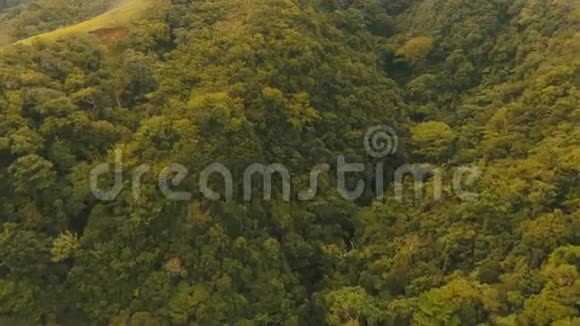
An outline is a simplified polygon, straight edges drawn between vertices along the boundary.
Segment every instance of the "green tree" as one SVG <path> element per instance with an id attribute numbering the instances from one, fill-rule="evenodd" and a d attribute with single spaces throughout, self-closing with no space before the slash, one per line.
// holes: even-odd
<path id="1" fill-rule="evenodd" d="M 328 311 L 326 318 L 327 322 L 331 325 L 348 325 L 355 326 L 365 323 L 371 325 L 375 324 L 380 318 L 380 312 L 375 303 L 372 297 L 370 297 L 362 287 L 345 287 L 334 291 L 330 292 L 324 296 L 324 301 Z"/>
<path id="2" fill-rule="evenodd" d="M 439 121 L 430 121 L 428 122 L 421 123 L 411 128 L 412 138 L 412 142 L 414 146 L 414 153 L 420 158 L 430 162 L 439 162 L 444 160 L 449 154 L 453 152 L 453 145 L 456 138 L 456 134 L 450 126 L 443 122 Z"/>
<path id="3" fill-rule="evenodd" d="M 35 154 L 30 154 L 17 159 L 9 168 L 9 172 L 11 176 L 13 186 L 16 192 L 23 194 L 34 194 L 40 191 L 44 190 L 53 185 L 55 178 L 55 174 L 52 163 L 41 157 Z"/>
<path id="4" fill-rule="evenodd" d="M 424 60 L 426 56 L 430 53 L 433 48 L 434 44 L 433 39 L 429 37 L 422 36 L 410 39 L 401 46 L 396 53 L 397 55 L 402 57 L 411 64 L 415 64 Z"/>

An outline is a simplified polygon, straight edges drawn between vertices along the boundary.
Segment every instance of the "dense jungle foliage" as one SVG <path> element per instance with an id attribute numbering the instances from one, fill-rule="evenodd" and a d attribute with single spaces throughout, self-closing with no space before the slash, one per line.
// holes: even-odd
<path id="1" fill-rule="evenodd" d="M 0 48 L 0 325 L 497 325 L 580 326 L 580 3 L 572 0 L 159 0 L 155 9 L 123 30 Z M 383 162 L 386 181 L 401 164 L 432 164 L 449 173 L 459 166 L 477 166 L 482 174 L 469 190 L 479 195 L 466 201 L 454 195 L 446 180 L 443 200 L 436 200 L 427 188 L 422 199 L 395 200 L 391 181 L 386 186 L 384 200 L 378 200 L 372 182 L 375 164 Z M 0 26 L 9 26 L 16 40 L 82 21 L 107 10 L 112 1 L 34 0 L 0 2 Z M 256 196 L 247 202 L 241 193 L 243 169 L 254 163 L 283 163 L 292 173 L 294 189 L 306 188 L 310 170 L 319 163 L 331 163 L 332 171 L 322 175 L 319 194 L 311 201 L 283 200 L 278 182 L 270 202 Z M 122 153 L 125 189 L 115 201 L 99 201 L 90 190 L 90 172 L 101 163 L 113 164 L 118 153 Z M 202 195 L 197 182 L 203 169 L 216 161 L 231 169 L 236 183 L 233 201 L 209 201 Z M 369 156 L 362 143 L 368 128 L 383 124 L 395 127 L 400 139 L 397 154 L 380 159 Z M 350 162 L 363 162 L 367 168 L 347 181 L 351 189 L 360 178 L 369 184 L 360 200 L 346 200 L 337 192 L 336 163 L 340 154 Z M 159 191 L 157 175 L 173 162 L 186 166 L 190 174 L 176 187 L 194 194 L 187 202 L 170 200 Z M 142 164 L 149 164 L 138 199 L 131 191 L 132 172 Z M 212 189 L 223 189 L 223 179 L 211 179 Z"/>

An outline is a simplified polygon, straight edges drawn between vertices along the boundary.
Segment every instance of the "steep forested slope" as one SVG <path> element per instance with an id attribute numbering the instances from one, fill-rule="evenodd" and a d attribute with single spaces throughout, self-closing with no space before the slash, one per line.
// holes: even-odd
<path id="1" fill-rule="evenodd" d="M 0 58 L 0 316 L 27 324 L 78 325 L 575 325 L 579 321 L 580 266 L 580 79 L 580 10 L 576 1 L 496 0 L 299 1 L 291 0 L 171 0 L 130 24 L 125 32 L 103 43 L 103 35 L 76 36 L 59 42 L 38 42 L 6 48 Z M 442 201 L 427 194 L 421 198 L 393 199 L 394 184 L 386 183 L 386 199 L 376 201 L 375 164 L 383 162 L 385 178 L 390 181 L 401 164 L 437 165 L 447 176 L 460 166 L 476 166 L 481 175 L 469 190 L 479 195 L 463 201 L 445 184 Z M 281 184 L 275 179 L 272 200 L 243 198 L 243 171 L 253 163 L 282 163 L 291 171 L 294 190 L 287 202 Z M 97 200 L 90 186 L 91 170 L 103 163 L 115 165 L 121 155 L 125 189 L 112 201 Z M 207 200 L 198 182 L 204 168 L 215 162 L 228 166 L 234 177 L 233 201 Z M 362 143 L 368 128 L 383 124 L 394 127 L 400 139 L 397 154 L 386 158 L 370 157 Z M 345 182 L 353 190 L 361 178 L 369 185 L 357 200 L 346 200 L 337 190 L 337 157 L 343 155 L 348 162 L 360 162 L 367 168 Z M 189 175 L 175 187 L 194 194 L 185 201 L 173 201 L 160 191 L 158 176 L 174 162 L 186 167 Z M 330 163 L 331 171 L 320 176 L 319 192 L 312 201 L 299 201 L 297 192 L 308 186 L 310 170 L 319 163 Z M 131 185 L 142 163 L 148 166 L 137 197 Z M 223 179 L 210 179 L 211 188 L 225 196 Z M 72 15 L 70 23 L 82 21 L 81 13 Z"/>

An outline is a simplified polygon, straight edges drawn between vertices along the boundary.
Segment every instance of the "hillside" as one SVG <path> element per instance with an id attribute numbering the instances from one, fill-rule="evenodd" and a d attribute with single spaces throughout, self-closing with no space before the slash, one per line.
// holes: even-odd
<path id="1" fill-rule="evenodd" d="M 576 0 L 541 1 L 531 0 L 168 0 L 164 2 L 126 0 L 110 11 L 81 6 L 66 12 L 66 27 L 54 29 L 59 19 L 26 19 L 74 0 L 43 0 L 31 16 L 9 9 L 0 20 L 30 26 L 33 35 L 0 52 L 0 323 L 34 325 L 274 325 L 385 326 L 416 325 L 563 326 L 580 324 L 580 60 L 580 8 Z"/>
<path id="2" fill-rule="evenodd" d="M 37 35 L 27 39 L 19 41 L 16 43 L 28 44 L 39 40 L 49 42 L 84 33 L 94 33 L 103 30 L 113 30 L 126 27 L 152 8 L 154 0 L 122 0 L 112 9 L 98 16 L 74 25 L 65 27 L 49 32 Z"/>
<path id="3" fill-rule="evenodd" d="M 105 1 L 95 2 L 92 6 L 85 8 L 79 7 L 76 14 L 70 13 L 77 18 L 62 19 L 61 25 L 64 24 L 67 26 L 57 28 L 41 33 L 35 33 L 29 37 L 14 42 L 14 44 L 30 44 L 31 42 L 40 40 L 51 42 L 65 38 L 81 34 L 94 33 L 101 31 L 113 31 L 121 29 L 127 29 L 129 25 L 152 9 L 153 0 L 124 0 L 116 1 L 112 3 L 111 0 L 103 0 Z M 55 5 L 52 7 L 46 5 L 38 4 L 30 9 L 25 9 L 20 13 L 10 15 L 10 11 L 4 14 L 4 19 L 0 18 L 0 25 L 4 25 L 6 29 L 10 30 L 10 27 L 20 31 L 20 33 L 14 32 L 12 37 L 16 38 L 25 34 L 21 33 L 26 30 L 36 30 L 31 27 L 35 25 L 34 17 L 37 17 L 33 12 L 44 13 L 49 12 L 54 13 L 59 11 L 59 7 Z M 64 10 L 69 10 L 69 8 L 74 8 L 73 0 L 67 0 L 61 5 Z M 99 13 L 99 11 L 106 11 L 92 17 L 87 17 L 88 19 L 71 24 L 66 23 L 74 22 L 92 13 Z M 9 35 L 4 34 L 4 39 L 10 39 Z M 45 27 L 35 29 L 42 31 Z M 52 26 L 56 24 L 47 24 L 47 27 Z M 11 11 L 18 11 L 15 8 Z M 58 18 L 53 20 L 56 23 Z M 158 5 L 162 5 L 159 1 Z"/>

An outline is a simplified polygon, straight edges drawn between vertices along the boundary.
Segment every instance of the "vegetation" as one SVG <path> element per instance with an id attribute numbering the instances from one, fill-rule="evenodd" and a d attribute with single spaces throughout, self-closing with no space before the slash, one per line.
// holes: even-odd
<path id="1" fill-rule="evenodd" d="M 580 323 L 580 178 L 580 89 L 580 9 L 574 0 L 544 1 L 390 0 L 170 0 L 163 2 L 128 0 L 107 13 L 105 1 L 72 6 L 73 0 L 29 0 L 0 10 L 0 23 L 15 26 L 17 40 L 42 33 L 39 37 L 4 48 L 0 56 L 0 324 L 59 325 L 573 325 Z M 446 184 L 441 201 L 431 197 L 394 199 L 394 184 L 386 185 L 384 200 L 376 200 L 378 190 L 369 186 L 357 201 L 346 200 L 337 192 L 336 161 L 339 155 L 368 167 L 357 178 L 373 180 L 377 163 L 383 163 L 386 181 L 404 164 L 432 164 L 448 175 L 460 166 L 477 166 L 482 174 L 468 189 L 478 195 L 468 200 L 455 196 Z M 255 163 L 283 163 L 292 173 L 295 190 L 290 201 L 283 200 L 281 184 L 275 179 L 272 200 L 266 201 L 259 195 L 243 200 L 242 170 Z M 124 189 L 114 201 L 98 201 L 90 187 L 91 169 L 104 163 L 114 166 L 118 153 L 122 153 Z M 203 170 L 216 161 L 228 167 L 235 177 L 233 200 L 210 201 L 202 195 L 197 182 Z M 396 155 L 380 159 L 368 156 L 362 143 L 367 128 L 385 124 L 395 127 L 400 140 Z M 194 194 L 188 201 L 173 201 L 161 193 L 157 176 L 172 163 L 181 163 L 190 173 L 176 188 Z M 308 183 L 310 170 L 319 163 L 332 163 L 331 172 L 321 175 L 318 195 L 311 201 L 294 200 Z M 137 197 L 130 189 L 134 171 L 143 164 L 150 166 Z M 60 6 L 53 19 L 39 20 L 42 11 Z M 211 188 L 225 196 L 222 179 L 210 179 Z M 357 181 L 354 177 L 346 182 L 354 190 Z"/>
<path id="2" fill-rule="evenodd" d="M 54 30 L 58 28 L 80 22 L 97 15 L 106 11 L 111 4 L 113 0 L 97 0 L 93 1 L 71 0 L 24 0 L 16 1 L 10 0 L 3 6 L 8 8 L 0 13 L 0 25 L 2 32 L 1 34 L 3 41 L 0 45 L 4 45 L 8 44 L 12 41 Z"/>
<path id="3" fill-rule="evenodd" d="M 41 40 L 47 42 L 59 40 L 68 37 L 79 34 L 94 33 L 98 34 L 104 32 L 105 33 L 125 28 L 136 19 L 140 18 L 146 11 L 151 9 L 152 0 L 124 0 L 119 3 L 118 6 L 96 17 L 71 26 L 67 26 L 20 41 L 17 43 L 29 43 Z M 161 7 L 161 1 L 156 5 Z"/>

